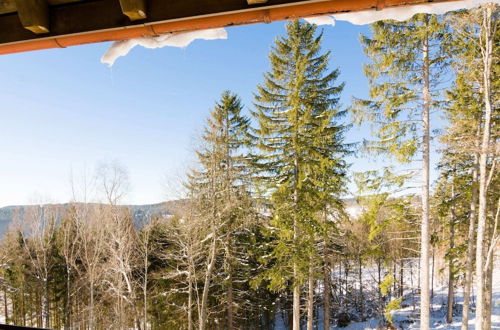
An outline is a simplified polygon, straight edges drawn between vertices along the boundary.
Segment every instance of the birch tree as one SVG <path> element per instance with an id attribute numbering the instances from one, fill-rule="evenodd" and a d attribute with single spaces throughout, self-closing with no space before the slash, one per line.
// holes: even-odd
<path id="1" fill-rule="evenodd" d="M 22 231 L 20 231 L 27 257 L 35 278 L 39 281 L 40 286 L 42 293 L 42 327 L 51 327 L 50 320 L 50 306 L 49 283 L 54 265 L 54 260 L 52 256 L 55 247 L 56 231 L 56 224 L 58 219 L 59 213 L 56 208 L 49 205 L 37 205 L 28 209 L 28 213 L 24 218 L 24 225 Z"/>
<path id="2" fill-rule="evenodd" d="M 484 108 L 483 122 L 479 161 L 479 199 L 476 254 L 476 318 L 476 329 L 485 329 L 484 324 L 488 324 L 491 322 L 484 320 L 485 288 L 486 259 L 485 252 L 489 247 L 485 248 L 484 243 L 486 234 L 487 216 L 487 197 L 489 172 L 487 166 L 488 160 L 491 154 L 491 131 L 493 108 L 493 96 L 492 92 L 493 72 L 493 61 L 494 55 L 498 57 L 498 51 L 494 54 L 494 48 L 498 49 L 498 42 L 495 46 L 494 41 L 496 35 L 498 12 L 496 5 L 491 4 L 483 7 L 481 13 L 482 19 L 480 41 L 479 46 L 481 50 L 482 68 L 482 81 Z M 496 169 L 493 165 L 492 172 Z"/>
<path id="3" fill-rule="evenodd" d="M 468 324 L 471 286 L 473 269 L 474 246 L 476 263 L 475 267 L 477 279 L 476 284 L 477 301 L 476 318 L 476 326 L 480 328 L 488 328 L 490 322 L 491 306 L 486 306 L 491 294 L 489 288 L 491 269 L 485 264 L 489 247 L 488 220 L 488 192 L 491 181 L 496 174 L 496 168 L 498 129 L 494 114 L 498 109 L 499 82 L 498 75 L 498 42 L 500 35 L 498 28 L 498 6 L 494 4 L 485 4 L 481 8 L 458 12 L 448 18 L 454 30 L 454 42 L 457 56 L 454 65 L 457 72 L 456 82 L 451 92 L 453 109 L 450 113 L 450 130 L 448 144 L 454 151 L 470 155 L 474 159 L 471 169 L 473 182 L 470 208 L 469 241 L 467 256 L 462 328 L 467 330 Z M 495 207 L 495 197 L 490 205 L 490 209 Z M 477 222 L 477 236 L 474 237 Z"/>

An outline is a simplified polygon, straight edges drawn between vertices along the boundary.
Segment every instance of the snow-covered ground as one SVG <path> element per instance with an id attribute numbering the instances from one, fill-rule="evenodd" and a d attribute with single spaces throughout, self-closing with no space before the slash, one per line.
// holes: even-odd
<path id="1" fill-rule="evenodd" d="M 434 292 L 434 296 L 432 302 L 431 325 L 431 329 L 461 329 L 461 309 L 463 301 L 463 291 L 461 287 L 456 288 L 455 297 L 455 301 L 457 305 L 456 315 L 451 324 L 446 323 L 446 316 L 447 286 L 444 285 L 435 287 Z M 418 297 L 416 297 L 417 308 L 414 312 L 411 300 L 412 298 L 410 294 L 403 303 L 408 304 L 408 307 L 397 310 L 394 314 L 394 318 L 396 327 L 402 329 L 419 329 L 418 316 L 419 312 L 418 303 Z M 492 329 L 500 329 L 500 259 L 497 255 L 493 276 L 493 294 L 492 303 L 493 307 L 492 316 Z M 378 319 L 371 319 L 364 322 L 351 323 L 348 327 L 342 328 L 332 327 L 332 329 L 360 330 L 377 329 Z M 474 329 L 475 321 L 475 315 L 471 314 L 469 322 L 469 329 Z"/>
<path id="2" fill-rule="evenodd" d="M 461 329 L 461 315 L 463 299 L 463 287 L 456 287 L 454 296 L 456 305 L 455 315 L 451 324 L 446 323 L 446 309 L 448 288 L 445 284 L 445 276 L 437 271 L 434 281 L 434 293 L 432 301 L 431 324 L 431 329 Z M 393 315 L 395 326 L 399 329 L 419 329 L 419 297 L 412 295 L 412 288 L 405 289 L 405 298 L 401 305 L 406 307 L 396 310 Z M 493 307 L 492 316 L 492 329 L 500 329 L 500 256 L 497 255 L 494 269 L 493 278 L 493 296 L 492 303 Z M 379 322 L 377 318 L 372 318 L 362 322 L 354 322 L 343 328 L 332 326 L 331 329 L 361 330 L 376 329 Z M 375 268 L 365 268 L 363 271 L 363 289 L 369 292 L 375 290 L 377 285 Z M 414 264 L 415 269 L 405 275 L 405 286 L 418 285 L 417 272 Z M 283 330 L 287 329 L 284 321 L 280 314 L 278 315 L 275 324 L 275 330 Z M 469 329 L 474 329 L 475 321 L 475 315 L 470 313 Z M 319 327 L 315 329 L 323 329 L 322 322 L 322 311 L 318 312 L 319 318 L 316 323 Z M 354 282 L 356 275 L 354 272 L 350 278 Z"/>
<path id="3" fill-rule="evenodd" d="M 461 328 L 461 309 L 463 301 L 463 293 L 461 287 L 456 288 L 455 297 L 455 301 L 457 305 L 452 324 L 446 324 L 446 314 L 447 286 L 443 283 L 446 276 L 436 271 L 434 294 L 432 302 L 431 325 L 431 329 L 450 329 L 457 330 Z M 406 297 L 402 304 L 408 306 L 398 310 L 393 314 L 396 327 L 400 329 L 419 329 L 418 317 L 419 313 L 419 305 L 418 296 L 413 297 L 411 288 L 405 290 Z M 500 255 L 497 254 L 493 276 L 493 296 L 492 303 L 493 307 L 492 318 L 492 329 L 500 329 Z M 375 290 L 377 285 L 376 277 L 377 273 L 376 268 L 365 268 L 363 272 L 363 289 L 369 292 Z M 355 322 L 343 328 L 332 326 L 330 330 L 334 329 L 359 330 L 377 329 L 378 319 L 372 318 L 364 322 Z M 416 286 L 418 281 L 416 277 L 416 264 L 413 264 L 414 271 L 405 274 L 405 285 L 411 286 L 411 283 Z M 278 314 L 275 323 L 275 330 L 286 330 L 287 328 L 281 314 Z M 318 326 L 317 330 L 324 330 L 322 325 L 323 324 L 321 307 L 318 313 L 319 317 L 316 323 Z M 474 314 L 470 314 L 469 329 L 474 329 Z M 354 285 L 357 274 L 353 272 L 349 279 Z M 0 324 L 5 322 L 4 316 L 0 314 Z M 338 277 L 338 269 L 334 276 Z M 353 288 L 358 289 L 355 285 Z M 415 303 L 415 310 L 413 306 Z"/>

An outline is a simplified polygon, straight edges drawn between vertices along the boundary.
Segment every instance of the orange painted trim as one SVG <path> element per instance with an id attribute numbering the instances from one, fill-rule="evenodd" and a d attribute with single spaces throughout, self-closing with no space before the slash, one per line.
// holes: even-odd
<path id="1" fill-rule="evenodd" d="M 272 7 L 258 7 L 239 12 L 226 13 L 210 16 L 189 18 L 171 21 L 145 24 L 98 31 L 93 31 L 77 34 L 28 40 L 0 45 L 0 55 L 53 48 L 62 48 L 76 45 L 130 39 L 145 36 L 154 36 L 162 33 L 199 30 L 236 25 L 262 23 L 320 15 L 354 11 L 359 11 L 380 8 L 381 2 L 386 7 L 408 6 L 416 4 L 429 3 L 428 0 L 327 0 L 323 1 L 313 1 L 306 3 L 297 3 Z M 434 2 L 455 1 L 459 0 L 439 0 Z"/>

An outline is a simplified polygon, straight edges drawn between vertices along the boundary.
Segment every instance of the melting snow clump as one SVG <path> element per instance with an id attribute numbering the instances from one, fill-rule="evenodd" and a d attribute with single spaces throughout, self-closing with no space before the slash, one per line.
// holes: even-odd
<path id="1" fill-rule="evenodd" d="M 330 25 L 335 26 L 335 19 L 331 16 L 326 15 L 322 16 L 319 16 L 304 18 L 305 21 L 311 24 L 320 25 Z"/>
<path id="2" fill-rule="evenodd" d="M 101 62 L 112 66 L 118 57 L 127 55 L 131 49 L 138 45 L 152 49 L 165 47 L 166 46 L 182 48 L 187 47 L 192 42 L 197 39 L 209 40 L 222 39 L 227 39 L 227 31 L 223 28 L 213 29 L 187 32 L 169 33 L 157 36 L 143 37 L 115 42 L 101 58 Z"/>
<path id="3" fill-rule="evenodd" d="M 429 14 L 444 14 L 451 11 L 463 9 L 471 9 L 486 3 L 495 3 L 500 4 L 500 0 L 464 0 L 462 1 L 456 1 L 409 6 L 394 8 L 388 8 L 381 10 L 371 10 L 338 14 L 331 16 L 328 15 L 305 18 L 304 20 L 311 24 L 322 25 L 330 25 L 334 26 L 336 20 L 343 21 L 347 21 L 353 24 L 358 25 L 370 24 L 382 20 L 391 20 L 404 21 L 409 19 L 415 15 L 420 13 Z"/>
<path id="4" fill-rule="evenodd" d="M 382 20 L 388 20 L 390 19 L 400 21 L 408 20 L 416 14 L 422 13 L 427 14 L 444 14 L 450 11 L 465 9 L 471 9 L 486 3 L 500 3 L 500 0 L 465 0 L 461 1 L 457 1 L 409 6 L 394 8 L 389 8 L 377 11 L 378 10 L 363 11 L 333 15 L 334 19 L 346 21 L 356 25 L 370 24 Z"/>

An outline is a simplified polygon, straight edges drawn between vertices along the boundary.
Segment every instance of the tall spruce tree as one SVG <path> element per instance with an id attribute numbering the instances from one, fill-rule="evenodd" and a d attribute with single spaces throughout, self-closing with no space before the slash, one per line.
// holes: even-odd
<path id="1" fill-rule="evenodd" d="M 339 109 L 339 96 L 345 84 L 335 84 L 340 70 L 328 70 L 330 52 L 321 52 L 322 34 L 316 34 L 316 26 L 296 20 L 286 24 L 287 35 L 277 38 L 270 54 L 271 70 L 265 74 L 264 84 L 258 86 L 254 115 L 258 123 L 258 127 L 255 132 L 258 139 L 257 146 L 260 151 L 257 165 L 272 201 L 272 218 L 271 229 L 276 238 L 271 257 L 266 261 L 273 265 L 265 275 L 272 289 L 281 290 L 291 283 L 293 290 L 293 329 L 298 330 L 300 326 L 300 309 L 301 287 L 310 275 L 311 260 L 318 254 L 315 243 L 320 228 L 316 215 L 326 208 L 326 204 L 333 204 L 331 199 L 338 199 L 342 190 L 346 169 L 346 164 L 343 158 L 348 148 L 343 142 L 343 134 L 347 127 L 337 124 L 336 119 L 344 114 Z"/>
<path id="2" fill-rule="evenodd" d="M 430 153 L 430 113 L 440 106 L 438 89 L 442 75 L 445 71 L 449 58 L 445 51 L 444 40 L 447 34 L 446 26 L 437 15 L 418 14 L 406 22 L 386 21 L 374 23 L 371 27 L 371 36 L 361 36 L 361 42 L 365 52 L 371 62 L 365 66 L 365 73 L 369 79 L 370 89 L 370 100 L 355 99 L 353 108 L 356 116 L 361 122 L 365 119 L 372 120 L 376 141 L 366 144 L 367 148 L 375 152 L 391 155 L 405 164 L 420 155 L 422 159 L 422 183 L 421 258 L 421 329 L 428 329 L 430 320 L 429 259 L 430 234 L 429 227 L 429 194 L 430 182 L 429 175 Z"/>
<path id="3" fill-rule="evenodd" d="M 248 173 L 247 168 L 243 155 L 244 149 L 248 144 L 248 137 L 249 119 L 242 115 L 242 107 L 240 99 L 229 91 L 225 91 L 209 117 L 202 137 L 203 147 L 197 154 L 200 166 L 199 171 L 193 171 L 190 177 L 189 187 L 198 214 L 205 219 L 210 230 L 209 234 L 211 243 L 208 250 L 207 267 L 201 305 L 199 320 L 200 329 L 205 328 L 207 323 L 208 296 L 212 278 L 214 275 L 218 249 L 224 249 L 224 268 L 226 273 L 225 288 L 225 296 L 227 328 L 234 329 L 234 312 L 233 269 L 237 260 L 233 255 L 233 233 L 244 221 L 248 220 L 251 208 L 247 183 Z"/>

